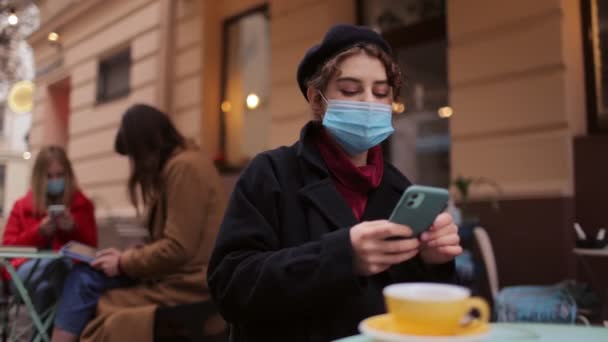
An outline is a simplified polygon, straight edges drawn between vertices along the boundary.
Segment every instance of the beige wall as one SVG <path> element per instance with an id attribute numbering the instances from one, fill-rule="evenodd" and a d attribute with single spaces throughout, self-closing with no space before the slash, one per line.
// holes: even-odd
<path id="1" fill-rule="evenodd" d="M 41 1 L 38 5 L 40 12 L 40 20 L 42 24 L 49 21 L 55 17 L 68 7 L 79 0 L 54 0 L 46 1 Z"/>
<path id="2" fill-rule="evenodd" d="M 201 135 L 200 133 L 202 112 L 201 107 L 202 61 L 202 32 L 200 28 L 202 24 L 202 1 L 173 1 L 176 7 L 174 13 L 175 18 L 174 45 L 170 51 L 174 51 L 171 55 L 168 63 L 171 65 L 172 108 L 170 112 L 177 127 L 183 134 L 200 142 Z"/>
<path id="3" fill-rule="evenodd" d="M 128 161 L 113 153 L 113 138 L 122 113 L 128 106 L 135 102 L 155 104 L 156 96 L 157 51 L 159 46 L 159 19 L 161 15 L 158 0 L 112 1 L 90 1 L 86 4 L 92 7 L 65 23 L 58 17 L 43 24 L 41 30 L 30 39 L 35 51 L 36 64 L 39 68 L 62 56 L 64 65 L 36 80 L 37 89 L 34 115 L 31 133 L 31 141 L 34 152 L 45 144 L 55 142 L 48 133 L 49 129 L 58 124 L 50 109 L 53 99 L 52 94 L 46 90 L 53 86 L 59 80 L 69 78 L 69 114 L 67 128 L 67 148 L 80 184 L 86 193 L 102 206 L 111 205 L 115 214 L 132 215 L 132 210 L 127 202 L 124 186 L 128 173 Z M 126 97 L 103 104 L 95 104 L 97 68 L 99 60 L 127 46 L 131 47 L 132 61 L 131 76 L 131 93 Z M 45 39 L 50 29 L 60 33 L 62 50 L 58 50 L 48 44 Z M 54 1 L 48 1 L 42 4 L 43 18 L 45 9 L 51 10 Z M 77 3 L 72 10 L 78 11 Z M 60 27 L 52 27 L 59 22 Z"/>
<path id="4" fill-rule="evenodd" d="M 543 0 L 515 0 L 511 1 L 461 0 L 456 2 L 448 1 L 449 69 L 450 101 L 455 111 L 450 127 L 452 136 L 452 175 L 488 176 L 501 184 L 507 197 L 571 196 L 573 192 L 572 136 L 584 133 L 585 122 L 579 1 Z M 476 196 L 483 196 L 484 191 L 480 189 Z"/>

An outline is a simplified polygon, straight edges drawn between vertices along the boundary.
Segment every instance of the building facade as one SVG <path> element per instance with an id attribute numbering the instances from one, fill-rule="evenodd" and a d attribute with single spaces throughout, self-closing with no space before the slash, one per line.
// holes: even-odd
<path id="1" fill-rule="evenodd" d="M 27 113 L 23 114 L 17 114 L 12 112 L 7 108 L 0 107 L 0 225 L 8 215 L 11 209 L 13 203 L 27 191 L 29 182 L 30 164 L 29 160 L 30 156 L 28 150 L 25 138 L 31 122 L 31 114 Z"/>
<path id="2" fill-rule="evenodd" d="M 424 118 L 429 105 L 450 107 L 454 114 L 426 125 L 403 122 L 401 140 L 394 138 L 389 157 L 417 182 L 425 171 L 441 167 L 446 184 L 458 175 L 489 178 L 500 185 L 500 211 L 493 211 L 490 204 L 495 190 L 481 186 L 473 189 L 474 208 L 494 239 L 503 284 L 523 282 L 548 283 L 574 275 L 572 223 L 577 219 L 592 232 L 601 224 L 595 199 L 606 186 L 606 180 L 595 175 L 605 164 L 587 162 L 606 145 L 604 137 L 591 131 L 584 41 L 584 0 L 490 1 L 482 0 L 414 1 L 296 0 L 162 0 L 98 1 L 49 0 L 40 2 L 42 20 L 40 29 L 28 39 L 35 51 L 37 87 L 31 137 L 33 151 L 50 142 L 67 147 L 82 188 L 113 215 L 134 215 L 124 194 L 129 162 L 113 152 L 113 138 L 123 110 L 137 101 L 152 104 L 166 111 L 185 135 L 198 141 L 214 157 L 225 174 L 227 190 L 241 167 L 258 151 L 295 142 L 302 126 L 312 117 L 295 81 L 295 68 L 308 47 L 319 41 L 330 26 L 339 22 L 367 24 L 383 31 L 406 65 L 404 73 L 428 78 L 430 84 L 439 78 L 445 85 L 409 87 L 405 105 Z M 407 142 L 415 128 L 421 135 L 425 128 L 445 132 L 425 142 Z M 441 64 L 445 75 L 438 77 L 435 71 L 423 75 L 420 60 Z M 427 159 L 417 156 L 407 145 L 441 152 Z M 421 172 L 410 169 L 412 156 L 416 156 Z M 49 33 L 59 34 L 58 42 L 49 42 Z M 422 23 L 419 14 L 428 12 L 429 20 Z M 425 51 L 421 44 L 439 42 Z M 410 19 L 413 24 L 401 31 Z"/>
<path id="3" fill-rule="evenodd" d="M 19 89 L 31 89 L 31 81 L 34 77 L 33 53 L 25 38 L 37 28 L 39 21 L 39 13 L 35 5 L 28 3 L 20 3 L 17 8 L 20 15 L 18 23 L 11 24 L 9 17 L 11 13 L 0 12 L 0 64 L 2 68 L 0 72 L 0 231 L 3 231 L 3 223 L 7 217 L 15 200 L 20 197 L 27 191 L 30 176 L 29 163 L 30 156 L 28 145 L 28 134 L 31 123 L 32 114 L 25 108 L 15 108 L 15 95 L 20 93 Z"/>

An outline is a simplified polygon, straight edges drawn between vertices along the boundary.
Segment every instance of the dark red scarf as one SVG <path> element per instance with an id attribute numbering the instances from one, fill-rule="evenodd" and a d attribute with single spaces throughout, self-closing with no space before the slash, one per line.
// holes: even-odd
<path id="1" fill-rule="evenodd" d="M 328 168 L 338 192 L 340 193 L 352 210 L 356 218 L 360 221 L 366 207 L 368 198 L 368 193 L 378 187 L 382 179 L 383 173 L 383 156 L 381 146 L 375 146 L 368 151 L 367 162 L 365 166 L 357 167 L 351 162 L 347 155 L 324 129 L 321 129 L 316 140 L 320 153 Z"/>

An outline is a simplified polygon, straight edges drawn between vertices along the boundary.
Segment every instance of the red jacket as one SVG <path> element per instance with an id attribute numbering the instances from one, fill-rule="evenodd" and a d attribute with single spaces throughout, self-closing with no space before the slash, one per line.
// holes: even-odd
<path id="1" fill-rule="evenodd" d="M 52 238 L 47 238 L 38 233 L 39 226 L 45 215 L 38 215 L 34 212 L 33 199 L 31 191 L 15 203 L 8 219 L 5 229 L 2 241 L 3 245 L 28 246 L 32 246 L 41 249 L 47 249 L 58 250 L 66 243 L 73 240 L 95 247 L 97 246 L 97 228 L 94 213 L 94 207 L 92 203 L 82 192 L 78 191 L 74 194 L 69 209 L 74 220 L 75 226 L 73 230 L 69 232 L 58 230 Z M 12 259 L 11 263 L 16 269 L 27 260 L 25 259 Z"/>

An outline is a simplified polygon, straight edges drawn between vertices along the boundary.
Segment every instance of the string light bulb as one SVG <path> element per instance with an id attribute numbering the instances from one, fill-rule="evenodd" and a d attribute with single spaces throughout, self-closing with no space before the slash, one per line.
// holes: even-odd
<path id="1" fill-rule="evenodd" d="M 392 105 L 392 111 L 397 114 L 400 114 L 404 112 L 405 110 L 405 106 L 403 103 L 397 102 L 393 102 Z"/>
<path id="2" fill-rule="evenodd" d="M 453 114 L 454 112 L 452 108 L 448 106 L 443 107 L 439 108 L 438 113 L 438 115 L 442 118 L 450 118 Z"/>
<path id="3" fill-rule="evenodd" d="M 223 101 L 221 104 L 221 110 L 223 113 L 227 113 L 231 111 L 232 107 L 231 103 L 228 101 Z"/>
<path id="4" fill-rule="evenodd" d="M 19 19 L 14 9 L 11 9 L 7 20 L 8 20 L 9 25 L 14 26 L 18 24 L 19 23 Z"/>
<path id="5" fill-rule="evenodd" d="M 59 34 L 56 32 L 50 32 L 47 37 L 48 41 L 53 42 L 53 43 L 58 42 L 59 38 Z"/>

